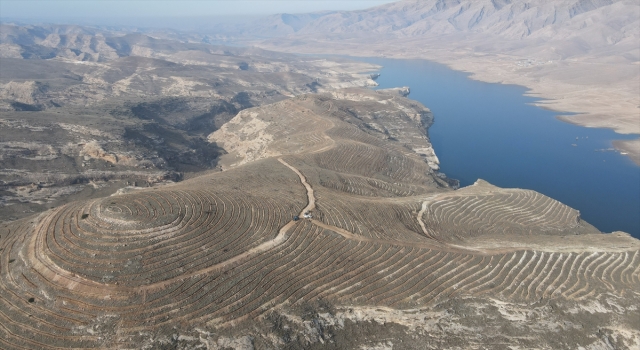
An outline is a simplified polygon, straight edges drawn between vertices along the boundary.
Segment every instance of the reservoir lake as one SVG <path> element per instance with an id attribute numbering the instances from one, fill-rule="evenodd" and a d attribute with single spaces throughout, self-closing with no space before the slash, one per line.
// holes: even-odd
<path id="1" fill-rule="evenodd" d="M 455 71 L 443 65 L 423 60 L 406 60 L 350 57 L 354 59 L 383 66 L 377 89 L 408 86 L 412 89 L 409 97 L 422 103 L 433 111 L 435 121 L 428 133 L 440 162 L 441 171 L 451 178 L 459 180 L 461 187 L 470 185 L 480 178 L 500 187 L 532 189 L 562 202 L 580 211 L 582 218 L 604 232 L 625 231 L 640 239 L 640 168 L 627 157 L 611 150 L 612 140 L 633 139 L 639 136 L 615 134 L 612 130 L 581 127 L 560 121 L 555 117 L 560 114 L 531 105 L 539 99 L 525 95 L 528 90 L 522 86 L 487 83 L 469 79 L 467 73 Z"/>

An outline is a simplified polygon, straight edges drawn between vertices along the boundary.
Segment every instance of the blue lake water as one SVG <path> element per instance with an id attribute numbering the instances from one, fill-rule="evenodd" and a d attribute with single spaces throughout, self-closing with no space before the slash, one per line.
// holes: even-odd
<path id="1" fill-rule="evenodd" d="M 604 232 L 625 231 L 640 239 L 640 168 L 628 158 L 616 152 L 595 151 L 613 147 L 611 141 L 617 139 L 632 139 L 638 136 L 620 135 L 608 129 L 585 128 L 556 120 L 558 113 L 530 105 L 537 99 L 523 95 L 528 91 L 520 86 L 485 83 L 469 79 L 466 73 L 454 71 L 443 65 L 423 60 L 400 60 L 375 58 L 356 59 L 384 66 L 377 81 L 381 88 L 407 86 L 411 88 L 410 98 L 419 101 L 432 110 L 436 121 L 429 131 L 430 137 L 441 164 L 441 171 L 451 178 L 458 179 L 463 187 L 469 185 L 480 178 L 500 187 L 532 189 L 558 200 L 580 211 L 582 218 Z"/>

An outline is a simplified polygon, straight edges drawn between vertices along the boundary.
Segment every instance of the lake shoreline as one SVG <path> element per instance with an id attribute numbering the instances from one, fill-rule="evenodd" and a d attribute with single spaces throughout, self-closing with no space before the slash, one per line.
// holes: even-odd
<path id="1" fill-rule="evenodd" d="M 640 167 L 640 138 L 630 140 L 623 140 L 617 139 L 611 140 L 612 147 L 616 149 L 621 154 L 628 157 L 633 163 Z M 568 123 L 582 127 L 590 128 L 591 126 L 572 119 L 572 116 L 560 115 L 555 118 L 563 122 Z"/>
<path id="2" fill-rule="evenodd" d="M 614 140 L 612 143 L 614 147 L 622 152 L 627 152 L 632 161 L 637 165 L 640 166 L 640 138 L 635 140 Z"/>
<path id="3" fill-rule="evenodd" d="M 422 48 L 409 52 L 405 49 L 401 49 L 402 44 L 378 43 L 370 45 L 337 42 L 331 44 L 319 41 L 313 41 L 307 45 L 291 46 L 260 42 L 250 43 L 262 49 L 292 53 L 309 54 L 330 54 L 351 56 L 355 59 L 372 57 L 381 58 L 410 60 L 415 59 L 432 61 L 446 66 L 453 70 L 466 73 L 469 79 L 490 83 L 521 86 L 527 89 L 527 95 L 540 99 L 533 104 L 563 114 L 574 114 L 569 118 L 561 118 L 562 121 L 588 128 L 608 128 L 619 134 L 640 134 L 640 124 L 637 119 L 639 101 L 632 102 L 638 98 L 629 89 L 626 82 L 613 86 L 601 86 L 594 82 L 583 85 L 575 84 L 552 77 L 552 73 L 560 70 L 573 72 L 576 76 L 592 70 L 594 65 L 606 65 L 602 63 L 557 61 L 542 67 L 522 68 L 513 64 L 527 58 L 457 49 L 428 49 Z M 640 166 L 640 138 L 633 142 L 615 142 L 614 146 Z M 400 46 L 396 51 L 393 46 Z"/>
<path id="4" fill-rule="evenodd" d="M 432 111 L 436 122 L 428 130 L 429 138 L 440 161 L 441 170 L 447 177 L 460 180 L 460 187 L 468 186 L 480 178 L 502 188 L 524 188 L 534 190 L 579 210 L 585 220 L 603 232 L 627 232 L 636 237 L 640 237 L 640 227 L 637 219 L 640 212 L 640 200 L 633 195 L 640 192 L 640 173 L 637 165 L 612 147 L 612 140 L 619 135 L 606 128 L 588 128 L 561 120 L 555 111 L 537 103 L 539 96 L 532 96 L 523 85 L 487 83 L 476 79 L 469 79 L 469 75 L 434 61 L 356 57 L 352 59 L 383 66 L 380 77 L 376 81 L 381 89 L 403 86 L 411 86 L 411 93 L 408 97 L 421 103 Z M 627 135 L 626 141 L 634 142 L 633 136 Z"/>

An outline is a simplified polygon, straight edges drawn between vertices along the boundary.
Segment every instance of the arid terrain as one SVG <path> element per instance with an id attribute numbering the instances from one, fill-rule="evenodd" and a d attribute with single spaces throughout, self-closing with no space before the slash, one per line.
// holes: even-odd
<path id="1" fill-rule="evenodd" d="M 408 88 L 373 91 L 376 66 L 348 61 L 295 56 L 256 49 L 231 48 L 138 33 L 124 33 L 72 26 L 6 26 L 1 27 L 0 97 L 3 109 L 0 121 L 0 181 L 0 348 L 5 349 L 408 349 L 637 349 L 640 345 L 640 241 L 623 232 L 604 234 L 583 220 L 578 211 L 532 190 L 499 188 L 483 180 L 463 188 L 439 172 L 439 160 L 427 133 L 434 119 L 430 109 L 408 98 Z"/>
<path id="2" fill-rule="evenodd" d="M 108 195 L 126 186 L 142 187 L 177 181 L 195 172 L 216 169 L 218 156 L 224 151 L 206 140 L 207 135 L 217 129 L 243 109 L 288 98 L 301 93 L 353 86 L 376 85 L 364 71 L 375 70 L 375 66 L 355 62 L 292 58 L 288 56 L 259 50 L 219 47 L 203 44 L 186 44 L 175 40 L 157 39 L 141 34 L 115 34 L 77 26 L 23 26 L 3 25 L 0 29 L 2 62 L 0 75 L 0 221 L 13 220 L 76 199 Z"/>
<path id="3" fill-rule="evenodd" d="M 624 0 L 502 1 L 405 0 L 365 10 L 321 13 L 310 15 L 283 15 L 273 16 L 251 26 L 229 32 L 229 37 L 247 41 L 263 48 L 286 52 L 336 54 L 355 56 L 426 59 L 446 64 L 454 69 L 472 73 L 471 77 L 483 81 L 522 85 L 530 89 L 529 94 L 542 98 L 538 105 L 572 116 L 563 116 L 562 120 L 589 127 L 609 128 L 621 134 L 640 134 L 640 6 L 636 1 Z M 640 165 L 640 139 L 614 143 Z M 262 40 L 253 38 L 262 33 Z"/>

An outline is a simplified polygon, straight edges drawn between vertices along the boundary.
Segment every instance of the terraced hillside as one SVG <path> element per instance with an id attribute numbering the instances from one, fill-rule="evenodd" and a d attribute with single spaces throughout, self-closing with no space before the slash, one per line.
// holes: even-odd
<path id="1" fill-rule="evenodd" d="M 623 233 L 604 235 L 582 220 L 575 210 L 533 191 L 497 188 L 482 181 L 456 191 L 440 173 L 426 130 L 433 119 L 428 109 L 395 93 L 352 89 L 336 93 L 308 94 L 241 112 L 208 139 L 227 151 L 220 161 L 224 171 L 159 188 L 138 190 L 103 198 L 73 203 L 0 227 L 0 348 L 13 349 L 76 348 L 286 349 L 326 347 L 340 349 L 489 348 L 607 348 L 636 348 L 640 343 L 638 305 L 640 301 L 640 242 Z"/>

